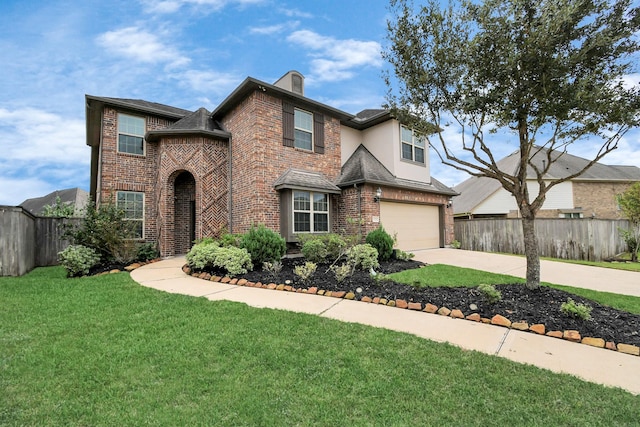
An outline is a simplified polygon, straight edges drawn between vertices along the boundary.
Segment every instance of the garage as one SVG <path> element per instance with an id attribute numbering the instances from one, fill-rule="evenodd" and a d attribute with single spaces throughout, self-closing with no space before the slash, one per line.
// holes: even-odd
<path id="1" fill-rule="evenodd" d="M 437 248 L 441 247 L 441 235 L 440 206 L 406 203 L 390 202 L 380 201 L 380 221 L 386 231 L 392 236 L 396 233 L 397 240 L 396 247 L 405 251 L 414 251 L 424 249 Z"/>

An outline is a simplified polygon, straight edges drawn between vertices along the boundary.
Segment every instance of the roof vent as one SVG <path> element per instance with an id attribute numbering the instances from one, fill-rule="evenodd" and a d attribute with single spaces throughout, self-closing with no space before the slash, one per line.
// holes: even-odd
<path id="1" fill-rule="evenodd" d="M 301 73 L 292 70 L 288 72 L 277 81 L 273 84 L 276 86 L 294 93 L 299 95 L 304 96 L 304 77 Z"/>

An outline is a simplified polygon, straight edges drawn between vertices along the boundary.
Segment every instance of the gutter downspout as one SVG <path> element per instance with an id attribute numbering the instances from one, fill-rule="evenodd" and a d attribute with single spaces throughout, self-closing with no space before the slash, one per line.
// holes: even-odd
<path id="1" fill-rule="evenodd" d="M 233 169 L 232 165 L 233 159 L 232 152 L 233 154 L 232 143 L 232 136 L 229 136 L 228 143 L 228 172 L 229 176 L 228 183 L 228 215 L 229 233 L 233 235 L 233 214 L 232 210 L 233 204 L 233 193 L 232 189 L 233 175 Z"/>

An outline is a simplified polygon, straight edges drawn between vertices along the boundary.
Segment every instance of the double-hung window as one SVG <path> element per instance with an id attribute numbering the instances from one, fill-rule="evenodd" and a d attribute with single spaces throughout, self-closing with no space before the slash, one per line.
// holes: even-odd
<path id="1" fill-rule="evenodd" d="M 144 192 L 117 191 L 117 199 L 116 206 L 124 212 L 124 220 L 132 223 L 134 238 L 140 239 L 144 238 Z"/>
<path id="2" fill-rule="evenodd" d="M 402 159 L 412 161 L 425 164 L 425 138 L 416 134 L 416 132 L 404 126 L 401 126 L 401 131 Z"/>
<path id="3" fill-rule="evenodd" d="M 144 155 L 144 144 L 145 122 L 144 118 L 122 114 L 118 114 L 118 152 L 140 155 Z"/>
<path id="4" fill-rule="evenodd" d="M 313 114 L 309 112 L 295 108 L 294 113 L 294 147 L 302 149 L 309 150 L 313 150 Z"/>
<path id="5" fill-rule="evenodd" d="M 329 232 L 329 198 L 328 194 L 318 193 L 303 191 L 293 191 L 294 233 L 301 233 L 305 232 L 310 233 Z"/>

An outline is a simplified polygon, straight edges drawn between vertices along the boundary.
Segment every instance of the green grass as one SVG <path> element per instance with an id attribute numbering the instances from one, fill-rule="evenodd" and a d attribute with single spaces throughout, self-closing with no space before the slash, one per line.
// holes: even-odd
<path id="1" fill-rule="evenodd" d="M 0 278 L 0 426 L 45 426 L 301 425 L 604 425 L 615 419 L 620 426 L 637 424 L 638 396 L 502 359 L 420 339 L 415 336 L 313 316 L 164 293 L 139 286 L 126 273 L 81 279 L 66 279 L 62 268 L 40 268 L 21 278 Z"/>
<path id="2" fill-rule="evenodd" d="M 481 284 L 499 284 L 526 283 L 524 279 L 508 275 L 492 273 L 483 271 L 440 264 L 434 264 L 418 269 L 407 270 L 389 275 L 390 278 L 398 282 L 420 287 L 436 287 L 443 286 L 456 287 L 460 286 L 475 287 Z M 640 297 L 630 296 L 547 283 L 542 282 L 542 286 L 548 286 L 582 296 L 607 306 L 640 315 Z"/>

